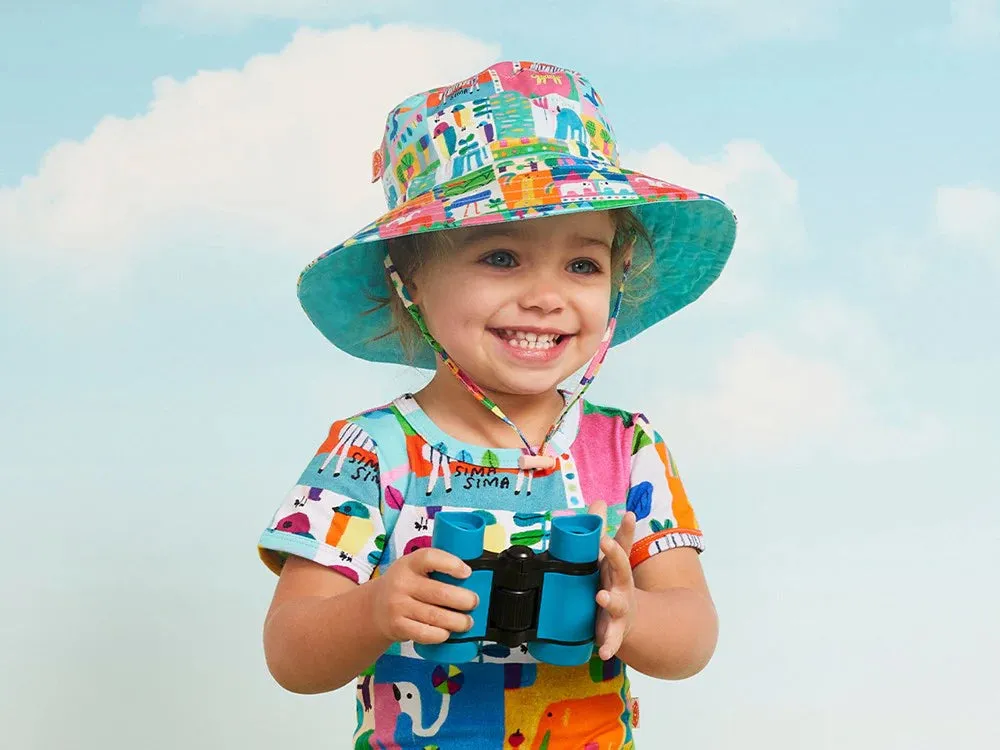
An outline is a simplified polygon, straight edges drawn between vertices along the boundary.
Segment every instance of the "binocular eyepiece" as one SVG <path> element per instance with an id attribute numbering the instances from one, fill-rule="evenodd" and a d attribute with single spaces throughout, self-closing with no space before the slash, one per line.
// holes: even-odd
<path id="1" fill-rule="evenodd" d="M 473 626 L 468 632 L 455 634 L 442 644 L 416 645 L 415 650 L 423 658 L 444 663 L 464 663 L 478 659 L 481 642 L 496 642 L 512 649 L 527 645 L 528 652 L 540 661 L 563 666 L 585 664 L 592 656 L 599 583 L 598 558 L 603 519 L 594 513 L 558 517 L 552 519 L 549 548 L 539 554 L 525 545 L 513 545 L 499 553 L 482 550 L 486 521 L 476 512 L 442 511 L 435 515 L 432 545 L 463 559 L 473 571 L 465 580 L 437 573 L 431 575 L 436 579 L 475 591 L 480 603 L 472 612 Z"/>

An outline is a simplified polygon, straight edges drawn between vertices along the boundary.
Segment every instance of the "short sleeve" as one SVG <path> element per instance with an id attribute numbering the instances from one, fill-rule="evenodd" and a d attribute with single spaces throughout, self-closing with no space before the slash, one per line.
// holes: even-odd
<path id="1" fill-rule="evenodd" d="M 261 559 L 273 572 L 279 573 L 289 554 L 304 557 L 337 571 L 359 584 L 369 580 L 381 558 L 386 542 L 386 532 L 381 511 L 381 489 L 377 446 L 372 438 L 361 426 L 350 420 L 333 422 L 328 436 L 274 514 L 270 523 L 259 538 L 258 551 Z"/>
<path id="2" fill-rule="evenodd" d="M 632 446 L 631 469 L 626 510 L 635 513 L 637 524 L 630 560 L 633 568 L 660 552 L 680 547 L 693 547 L 700 552 L 703 548 L 702 533 L 671 454 L 662 438 L 643 415 L 638 414 L 635 418 Z"/>

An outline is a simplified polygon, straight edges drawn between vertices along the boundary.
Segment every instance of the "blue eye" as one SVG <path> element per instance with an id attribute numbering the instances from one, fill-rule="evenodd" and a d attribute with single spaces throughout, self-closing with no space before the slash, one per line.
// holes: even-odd
<path id="1" fill-rule="evenodd" d="M 516 265 L 513 255 L 507 251 L 494 251 L 483 258 L 483 262 L 494 267 L 505 268 L 509 268 Z"/>
<path id="2" fill-rule="evenodd" d="M 600 270 L 596 263 L 590 260 L 580 259 L 572 262 L 569 267 L 572 273 L 579 274 L 589 274 L 598 273 Z"/>

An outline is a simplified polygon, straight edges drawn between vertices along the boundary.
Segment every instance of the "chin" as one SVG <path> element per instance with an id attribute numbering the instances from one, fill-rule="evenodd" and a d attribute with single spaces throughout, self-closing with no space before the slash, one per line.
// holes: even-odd
<path id="1" fill-rule="evenodd" d="M 483 388 L 498 393 L 520 396 L 538 396 L 553 392 L 568 378 L 582 366 L 574 367 L 567 366 L 556 368 L 517 368 L 506 363 L 493 366 L 488 365 L 483 368 L 484 374 L 488 374 L 482 381 L 472 378 Z"/>
<path id="2" fill-rule="evenodd" d="M 581 342 L 575 341 L 547 361 L 542 357 L 525 357 L 513 356 L 502 346 L 498 347 L 494 341 L 489 341 L 483 349 L 462 351 L 460 347 L 450 350 L 445 346 L 446 351 L 454 351 L 453 355 L 460 368 L 484 391 L 514 396 L 538 396 L 553 392 L 570 377 L 588 364 L 592 358 L 600 341 L 596 336 L 595 347 L 586 355 L 578 350 Z"/>
<path id="3" fill-rule="evenodd" d="M 490 384 L 489 390 L 498 393 L 517 396 L 538 396 L 550 393 L 557 388 L 563 379 L 546 377 L 529 379 L 521 377 L 501 380 L 497 379 L 496 384 Z"/>

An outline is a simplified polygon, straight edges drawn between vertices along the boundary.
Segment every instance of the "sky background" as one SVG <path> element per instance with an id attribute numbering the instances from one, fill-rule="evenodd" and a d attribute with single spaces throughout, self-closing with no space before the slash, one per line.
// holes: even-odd
<path id="1" fill-rule="evenodd" d="M 410 93 L 462 79 L 498 58 L 540 60 L 583 70 L 605 98 L 627 165 L 727 199 L 741 220 L 731 266 L 701 301 L 611 354 L 588 397 L 648 413 L 674 452 L 706 534 L 705 566 L 723 623 L 717 656 L 703 673 L 685 682 L 660 683 L 634 675 L 644 714 L 638 746 L 796 750 L 1000 747 L 999 597 L 1000 311 L 1000 2 L 994 0 L 649 0 L 536 4 L 531 11 L 443 2 L 276 0 L 153 0 L 143 3 L 0 2 L 0 480 L 5 538 L 0 586 L 0 746 L 38 749 L 346 747 L 354 723 L 353 688 L 310 698 L 286 693 L 266 673 L 259 632 L 275 579 L 256 558 L 256 538 L 323 438 L 330 422 L 422 385 L 421 372 L 354 361 L 326 344 L 298 308 L 294 282 L 304 264 L 378 215 L 384 198 L 367 177 L 388 109 Z"/>

